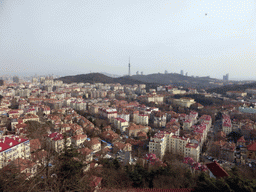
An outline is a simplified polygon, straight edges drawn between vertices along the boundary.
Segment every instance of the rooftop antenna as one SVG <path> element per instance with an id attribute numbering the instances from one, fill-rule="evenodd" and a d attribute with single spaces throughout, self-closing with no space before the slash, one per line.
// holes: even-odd
<path id="1" fill-rule="evenodd" d="M 129 58 L 128 70 L 129 68 L 128 72 L 128 75 L 131 76 L 130 71 L 130 55 Z"/>

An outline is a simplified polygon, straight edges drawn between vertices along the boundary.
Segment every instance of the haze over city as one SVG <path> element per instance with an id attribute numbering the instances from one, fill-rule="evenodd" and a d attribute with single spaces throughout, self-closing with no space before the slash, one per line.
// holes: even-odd
<path id="1" fill-rule="evenodd" d="M 141 71 L 145 74 L 161 72 L 162 74 L 166 70 L 170 73 L 179 73 L 181 69 L 189 75 L 200 76 L 209 76 L 221 79 L 224 74 L 229 73 L 231 79 L 254 79 L 256 67 L 255 62 L 255 0 L 234 0 L 230 1 L 222 0 L 212 1 L 208 0 L 184 1 L 155 1 L 151 0 L 143 1 L 108 1 L 104 0 L 70 1 L 64 0 L 46 1 L 16 0 L 11 1 L 1 0 L 0 5 L 0 49 L 1 54 L 0 61 L 1 75 L 8 74 L 37 74 L 41 75 L 46 74 L 69 75 L 81 74 L 93 72 L 104 72 L 122 75 L 128 74 L 129 55 L 131 59 L 131 74 L 135 75 L 136 71 Z"/>

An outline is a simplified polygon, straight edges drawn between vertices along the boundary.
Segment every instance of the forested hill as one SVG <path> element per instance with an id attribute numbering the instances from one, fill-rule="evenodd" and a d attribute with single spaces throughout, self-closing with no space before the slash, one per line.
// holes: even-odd
<path id="1" fill-rule="evenodd" d="M 113 83 L 128 84 L 132 84 L 130 85 L 137 84 L 141 84 L 145 83 L 137 80 L 132 79 L 128 76 L 116 78 L 112 78 L 107 76 L 100 73 L 90 73 L 88 74 L 83 74 L 72 76 L 67 76 L 59 78 L 56 80 L 61 80 L 65 83 L 71 83 L 75 82 L 80 83 L 80 82 L 85 83 Z"/>
<path id="2" fill-rule="evenodd" d="M 172 84 L 176 86 L 179 86 L 195 88 L 205 88 L 214 87 L 218 86 L 218 85 L 210 83 L 211 82 L 216 82 L 220 81 L 220 80 L 209 78 L 211 77 L 196 77 L 184 76 L 179 74 L 173 73 L 165 74 L 157 73 L 159 74 L 140 75 L 126 76 L 115 78 L 110 77 L 102 74 L 100 73 L 92 73 L 88 74 L 83 74 L 72 76 L 67 76 L 59 78 L 57 80 L 61 80 L 65 83 L 81 82 L 86 83 L 86 82 L 91 83 L 112 83 L 129 84 L 133 85 L 134 84 L 147 84 L 147 86 L 152 87 L 152 88 L 157 86 L 158 85 L 167 85 Z"/>
<path id="3" fill-rule="evenodd" d="M 216 88 L 212 88 L 207 90 L 207 92 L 213 93 L 213 92 L 221 94 L 225 94 L 228 91 L 245 91 L 247 89 L 256 89 L 256 83 L 254 82 L 255 83 L 251 83 L 240 85 L 228 85 Z"/>

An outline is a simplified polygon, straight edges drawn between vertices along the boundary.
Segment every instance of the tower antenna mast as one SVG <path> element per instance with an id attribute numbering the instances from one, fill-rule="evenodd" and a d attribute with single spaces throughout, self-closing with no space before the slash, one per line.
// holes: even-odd
<path id="1" fill-rule="evenodd" d="M 129 59 L 128 70 L 128 75 L 131 76 L 130 71 L 130 57 L 129 55 Z"/>

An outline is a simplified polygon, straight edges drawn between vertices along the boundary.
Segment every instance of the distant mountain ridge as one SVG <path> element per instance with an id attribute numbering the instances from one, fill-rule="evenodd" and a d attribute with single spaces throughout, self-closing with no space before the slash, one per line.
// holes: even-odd
<path id="1" fill-rule="evenodd" d="M 173 73 L 166 74 L 156 73 L 158 74 L 140 75 L 126 76 L 115 78 L 110 77 L 100 73 L 91 73 L 87 74 L 83 74 L 72 76 L 67 76 L 59 78 L 57 80 L 61 80 L 65 83 L 71 83 L 75 82 L 80 83 L 80 82 L 87 83 L 110 83 L 131 84 L 129 85 L 138 84 L 146 84 L 148 88 L 149 87 L 151 88 L 155 88 L 159 85 L 167 85 L 172 84 L 176 86 L 179 86 L 195 88 L 199 88 L 216 87 L 216 85 L 213 85 L 209 83 L 212 81 L 218 81 L 217 79 L 213 79 L 209 77 L 196 77 L 184 76 L 179 74 Z"/>
<path id="2" fill-rule="evenodd" d="M 186 76 L 175 73 L 169 73 L 165 74 L 157 73 L 156 74 L 142 75 L 137 75 L 131 76 L 131 78 L 137 80 L 147 83 L 152 83 L 167 84 L 171 84 L 191 87 L 201 87 L 208 86 L 210 81 L 215 81 L 218 79 L 214 79 L 209 77 L 196 77 Z"/>

